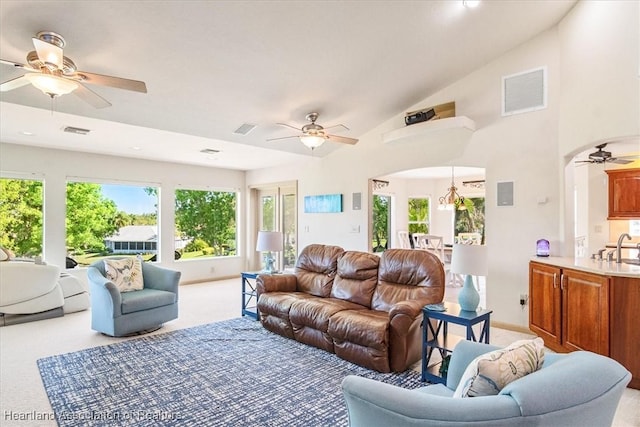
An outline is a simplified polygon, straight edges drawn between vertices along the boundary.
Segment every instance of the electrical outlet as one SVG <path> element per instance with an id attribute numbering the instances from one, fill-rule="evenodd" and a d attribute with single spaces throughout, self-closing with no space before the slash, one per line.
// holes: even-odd
<path id="1" fill-rule="evenodd" d="M 520 297 L 520 305 L 523 307 L 527 304 L 528 300 L 528 295 L 526 294 L 521 294 Z"/>

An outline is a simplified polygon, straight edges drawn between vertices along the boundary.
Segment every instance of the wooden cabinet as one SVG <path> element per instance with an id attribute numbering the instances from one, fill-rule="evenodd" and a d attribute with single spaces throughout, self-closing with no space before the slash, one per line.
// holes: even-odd
<path id="1" fill-rule="evenodd" d="M 640 307 L 640 278 L 613 277 L 610 292 L 611 303 L 610 322 L 610 357 L 616 360 L 632 373 L 633 377 L 629 386 L 640 390 L 640 328 L 637 321 L 638 311 Z"/>
<path id="2" fill-rule="evenodd" d="M 529 283 L 530 301 L 529 324 L 532 331 L 544 339 L 546 346 L 555 351 L 562 352 L 577 350 L 586 350 L 609 356 L 609 277 L 568 269 L 563 269 L 531 261 Z"/>
<path id="3" fill-rule="evenodd" d="M 606 170 L 608 177 L 608 219 L 640 219 L 640 167 L 633 169 L 622 169 Z"/>

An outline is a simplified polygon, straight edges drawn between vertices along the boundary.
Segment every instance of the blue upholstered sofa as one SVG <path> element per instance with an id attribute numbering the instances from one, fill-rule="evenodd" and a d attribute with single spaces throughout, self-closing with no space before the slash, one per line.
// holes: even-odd
<path id="1" fill-rule="evenodd" d="M 543 368 L 506 385 L 498 395 L 466 398 L 452 398 L 453 394 L 467 366 L 474 358 L 499 347 L 462 340 L 455 348 L 450 361 L 446 385 L 438 384 L 410 390 L 356 376 L 347 376 L 342 382 L 343 392 L 348 409 L 351 427 L 452 426 L 581 426 L 611 426 L 618 403 L 626 386 L 631 379 L 631 374 L 621 365 L 612 359 L 589 352 L 579 351 L 566 354 L 546 353 Z"/>

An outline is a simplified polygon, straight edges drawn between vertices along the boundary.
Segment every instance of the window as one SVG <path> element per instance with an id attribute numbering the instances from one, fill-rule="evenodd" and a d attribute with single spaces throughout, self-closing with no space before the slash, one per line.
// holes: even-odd
<path id="1" fill-rule="evenodd" d="M 237 192 L 189 190 L 175 190 L 176 248 L 183 246 L 182 253 L 180 260 L 219 256 L 235 256 L 237 252 Z"/>
<path id="2" fill-rule="evenodd" d="M 66 241 L 68 256 L 76 261 L 81 266 L 85 266 L 105 257 L 116 255 L 140 255 L 147 261 L 157 261 L 158 224 L 157 224 L 158 188 L 139 185 L 109 184 L 76 181 L 67 183 L 66 193 Z"/>
<path id="3" fill-rule="evenodd" d="M 480 235 L 480 240 L 484 243 L 485 208 L 485 197 L 471 197 L 464 200 L 471 200 L 472 207 L 470 203 L 466 209 L 459 210 L 461 209 L 455 210 L 455 226 L 454 233 L 456 237 L 460 233 L 476 233 Z"/>
<path id="4" fill-rule="evenodd" d="M 14 252 L 16 257 L 25 258 L 32 258 L 42 255 L 43 241 L 43 182 L 39 180 L 2 178 L 0 182 L 0 245 Z"/>
<path id="5" fill-rule="evenodd" d="M 408 229 L 409 233 L 429 233 L 429 217 L 430 213 L 429 210 L 430 204 L 428 198 L 408 198 Z"/>
<path id="6" fill-rule="evenodd" d="M 372 237 L 373 235 L 372 248 L 373 252 L 382 252 L 387 249 L 390 241 L 389 235 L 391 219 L 390 214 L 391 196 L 373 194 L 373 200 Z"/>

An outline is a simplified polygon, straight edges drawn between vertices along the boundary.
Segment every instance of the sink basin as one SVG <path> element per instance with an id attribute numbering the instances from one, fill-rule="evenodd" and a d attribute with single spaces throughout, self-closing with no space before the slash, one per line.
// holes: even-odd
<path id="1" fill-rule="evenodd" d="M 628 259 L 624 259 L 623 257 L 622 262 L 624 263 L 632 265 L 639 265 L 640 267 L 640 259 L 636 258 Z"/>

